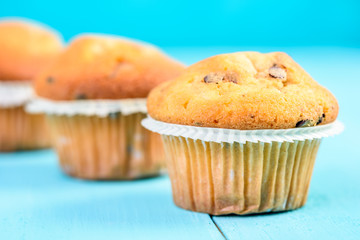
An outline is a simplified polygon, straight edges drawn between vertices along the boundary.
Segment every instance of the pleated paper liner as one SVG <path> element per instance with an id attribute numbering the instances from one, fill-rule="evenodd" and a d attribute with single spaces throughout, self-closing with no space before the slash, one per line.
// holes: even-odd
<path id="1" fill-rule="evenodd" d="M 0 151 L 6 151 L 27 150 L 45 148 L 50 146 L 50 138 L 48 132 L 47 126 L 45 121 L 45 117 L 41 114 L 37 114 L 33 115 L 26 113 L 23 106 L 17 106 L 19 107 L 4 108 L 0 108 Z"/>
<path id="2" fill-rule="evenodd" d="M 124 115 L 128 115 L 136 113 L 147 113 L 146 104 L 146 99 L 142 98 L 127 99 L 115 100 L 85 100 L 63 101 L 57 101 L 41 98 L 36 96 L 27 106 L 27 111 L 33 113 L 44 113 L 52 115 L 62 115 L 71 116 L 78 115 L 91 116 L 106 117 L 110 114 L 120 112 Z"/>
<path id="3" fill-rule="evenodd" d="M 26 113 L 23 106 L 33 97 L 33 93 L 30 81 L 0 81 L 0 151 L 5 151 L 28 150 L 32 149 L 45 148 L 50 146 L 50 139 L 48 134 L 44 116 L 41 114 L 31 115 Z"/>
<path id="4" fill-rule="evenodd" d="M 164 152 L 160 135 L 147 130 L 141 126 L 141 120 L 146 117 L 146 99 L 108 100 L 99 100 L 63 101 L 59 102 L 41 99 L 37 99 L 28 105 L 28 111 L 35 112 L 46 112 L 48 121 L 53 138 L 53 145 L 58 154 L 61 167 L 68 174 L 75 177 L 87 179 L 132 179 L 141 178 L 158 175 L 163 171 L 165 163 Z"/>
<path id="5" fill-rule="evenodd" d="M 148 118 L 143 121 L 143 125 L 151 130 L 162 134 L 167 160 L 167 166 L 171 181 L 174 201 L 176 205 L 185 209 L 217 215 L 228 214 L 246 214 L 283 211 L 295 209 L 304 205 L 306 201 L 313 168 L 317 152 L 322 138 L 339 133 L 343 130 L 343 126 L 339 121 L 327 126 L 313 127 L 313 134 L 309 129 L 271 130 L 249 130 L 245 131 L 237 130 L 204 128 L 169 124 Z"/>
<path id="6" fill-rule="evenodd" d="M 15 107 L 22 106 L 26 103 L 33 98 L 34 95 L 30 81 L 0 81 L 0 108 L 13 108 Z"/>

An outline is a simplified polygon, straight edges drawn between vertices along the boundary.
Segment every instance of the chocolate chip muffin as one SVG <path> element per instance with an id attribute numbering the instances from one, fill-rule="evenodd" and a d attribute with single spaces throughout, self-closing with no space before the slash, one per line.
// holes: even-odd
<path id="1" fill-rule="evenodd" d="M 27 114 L 24 109 L 25 104 L 32 98 L 32 91 L 31 82 L 36 74 L 50 62 L 60 53 L 63 47 L 61 37 L 53 30 L 39 24 L 25 20 L 14 19 L 0 20 L 0 151 L 8 151 L 43 148 L 49 146 L 49 137 L 47 132 L 44 118 L 42 114 L 32 115 Z"/>
<path id="2" fill-rule="evenodd" d="M 35 88 L 38 95 L 42 97 L 54 100 L 104 99 L 145 98 L 151 89 L 163 82 L 174 77 L 181 72 L 184 66 L 169 58 L 156 48 L 151 45 L 115 37 L 103 36 L 84 35 L 74 39 L 64 53 L 58 58 L 56 62 L 43 71 L 37 78 Z"/>
<path id="3" fill-rule="evenodd" d="M 36 94 L 43 99 L 34 100 L 28 111 L 42 111 L 47 113 L 47 119 L 54 137 L 53 144 L 59 156 L 60 164 L 64 171 L 71 176 L 87 179 L 129 179 L 140 178 L 159 174 L 164 166 L 164 155 L 160 136 L 145 129 L 141 126 L 141 120 L 146 117 L 146 96 L 151 89 L 159 84 L 179 75 L 184 68 L 183 65 L 171 59 L 154 46 L 114 36 L 96 35 L 83 35 L 74 39 L 63 53 L 50 65 L 38 75 L 35 84 Z"/>
<path id="4" fill-rule="evenodd" d="M 51 29 L 38 23 L 32 22 L 26 20 L 11 19 L 0 21 L 0 72 L 0 80 L 24 80 L 28 81 L 33 79 L 37 73 L 55 57 L 59 54 L 63 47 L 63 44 L 61 38 L 58 33 Z"/>
<path id="5" fill-rule="evenodd" d="M 339 108 L 336 99 L 328 90 L 321 86 L 295 62 L 286 54 L 281 52 L 265 54 L 254 52 L 240 52 L 242 53 L 225 54 L 212 57 L 190 66 L 185 73 L 174 81 L 162 85 L 154 90 L 149 97 L 148 104 L 149 111 L 152 117 L 165 122 L 198 126 L 237 129 L 284 129 L 298 127 L 315 126 L 332 122 L 337 118 Z"/>
<path id="6" fill-rule="evenodd" d="M 145 127 L 162 135 L 167 156 L 167 165 L 172 185 L 175 204 L 185 209 L 218 215 L 225 214 L 248 214 L 289 210 L 299 208 L 305 204 L 315 159 L 322 138 L 341 132 L 343 127 L 336 119 L 339 107 L 335 98 L 328 90 L 318 84 L 296 63 L 285 53 L 275 53 L 263 54 L 256 52 L 241 52 L 215 56 L 199 62 L 189 67 L 178 77 L 157 87 L 149 94 L 147 106 L 150 117 L 142 121 Z"/>

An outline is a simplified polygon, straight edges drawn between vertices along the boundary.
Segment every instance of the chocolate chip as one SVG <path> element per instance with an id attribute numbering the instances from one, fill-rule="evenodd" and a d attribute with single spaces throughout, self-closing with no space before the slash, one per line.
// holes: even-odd
<path id="1" fill-rule="evenodd" d="M 314 125 L 311 123 L 311 120 L 301 120 L 297 122 L 295 127 L 297 128 L 304 127 L 309 127 Z"/>
<path id="2" fill-rule="evenodd" d="M 324 118 L 325 118 L 325 114 L 323 112 L 322 116 L 320 116 L 316 124 L 316 125 L 321 124 Z"/>
<path id="3" fill-rule="evenodd" d="M 75 97 L 76 100 L 83 100 L 87 99 L 87 96 L 84 94 L 77 94 Z"/>
<path id="4" fill-rule="evenodd" d="M 215 73 L 210 73 L 204 77 L 204 82 L 207 83 L 216 83 L 216 84 L 222 81 L 223 82 L 228 82 L 237 83 L 237 76 L 235 73 L 231 72 L 222 73 L 220 72 L 213 72 Z"/>
<path id="5" fill-rule="evenodd" d="M 223 80 L 223 82 L 228 82 L 237 83 L 237 77 L 235 73 L 231 72 L 227 72 L 224 77 Z"/>
<path id="6" fill-rule="evenodd" d="M 207 83 L 217 83 L 223 80 L 224 78 L 224 74 L 222 73 L 210 73 L 204 77 L 204 82 Z"/>
<path id="7" fill-rule="evenodd" d="M 45 80 L 49 83 L 52 83 L 56 80 L 52 77 L 50 76 Z"/>
<path id="8" fill-rule="evenodd" d="M 319 117 L 318 121 L 317 121 L 316 125 L 321 124 L 323 119 L 321 118 L 323 117 Z"/>
<path id="9" fill-rule="evenodd" d="M 274 78 L 285 79 L 286 79 L 287 76 L 286 69 L 285 67 L 277 65 L 278 64 L 274 64 L 269 70 L 269 75 Z"/>

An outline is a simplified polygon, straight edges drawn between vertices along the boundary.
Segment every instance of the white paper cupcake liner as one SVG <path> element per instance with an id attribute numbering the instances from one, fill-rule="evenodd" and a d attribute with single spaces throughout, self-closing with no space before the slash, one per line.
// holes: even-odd
<path id="1" fill-rule="evenodd" d="M 149 117 L 142 121 L 142 125 L 149 130 L 163 135 L 176 136 L 209 142 L 215 142 L 219 143 L 224 142 L 231 143 L 236 142 L 240 143 L 253 142 L 264 142 L 268 143 L 273 142 L 289 142 L 309 140 L 314 139 L 318 139 L 335 135 L 340 133 L 344 130 L 344 125 L 340 121 L 336 121 L 330 124 L 323 125 L 312 127 L 285 129 L 246 130 L 227 129 L 215 128 L 199 127 L 167 123 L 155 120 Z"/>
<path id="2" fill-rule="evenodd" d="M 32 99 L 34 95 L 30 81 L 0 81 L 0 107 L 3 108 L 7 108 L 21 106 L 23 105 L 31 99 Z"/>
<path id="3" fill-rule="evenodd" d="M 113 116 L 103 117 L 78 115 L 69 117 L 64 115 L 48 115 L 46 119 L 50 129 L 53 140 L 52 144 L 57 153 L 60 165 L 67 174 L 80 178 L 87 179 L 114 179 L 133 179 L 154 176 L 160 174 L 165 165 L 165 158 L 160 135 L 154 133 L 142 127 L 140 121 L 147 116 L 143 112 L 130 115 L 115 114 Z"/>
<path id="4" fill-rule="evenodd" d="M 60 101 L 56 101 L 40 98 L 35 98 L 27 104 L 26 111 L 30 113 L 42 113 L 58 115 L 68 115 L 66 116 L 80 115 L 105 117 L 111 113 L 120 112 L 124 115 L 128 115 L 136 113 L 147 113 L 146 104 L 146 99 L 144 98 L 125 99 L 117 100 L 88 100 Z"/>

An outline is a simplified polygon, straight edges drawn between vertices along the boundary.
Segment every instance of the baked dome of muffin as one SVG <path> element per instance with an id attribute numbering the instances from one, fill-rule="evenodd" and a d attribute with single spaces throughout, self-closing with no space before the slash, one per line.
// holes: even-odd
<path id="1" fill-rule="evenodd" d="M 59 54 L 63 47 L 62 41 L 59 35 L 51 29 L 36 23 L 16 19 L 0 20 L 0 80 L 32 80 L 36 74 L 56 56 Z"/>
<path id="2" fill-rule="evenodd" d="M 178 78 L 160 85 L 149 94 L 147 106 L 149 115 L 156 120 L 171 123 L 198 126 L 248 130 L 257 129 L 282 129 L 311 126 L 330 123 L 336 119 L 339 107 L 335 98 L 330 92 L 315 81 L 290 57 L 286 53 L 278 52 L 263 54 L 256 52 L 239 52 L 237 53 L 217 55 L 199 62 L 187 68 Z"/>
<path id="3" fill-rule="evenodd" d="M 63 53 L 48 67 L 41 72 L 37 78 L 35 84 L 35 90 L 39 96 L 55 100 L 98 99 L 108 99 L 141 98 L 146 97 L 151 89 L 163 82 L 179 75 L 183 71 L 184 66 L 168 57 L 158 49 L 153 46 L 121 38 L 101 35 L 84 35 L 74 39 Z"/>

